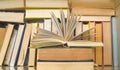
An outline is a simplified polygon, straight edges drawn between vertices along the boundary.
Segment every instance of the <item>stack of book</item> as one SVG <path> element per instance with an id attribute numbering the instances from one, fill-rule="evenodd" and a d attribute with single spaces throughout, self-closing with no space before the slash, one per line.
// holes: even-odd
<path id="1" fill-rule="evenodd" d="M 103 46 L 103 43 L 101 42 L 88 41 L 87 38 L 89 38 L 89 35 L 91 35 L 87 33 L 96 27 L 87 28 L 86 29 L 87 25 L 83 26 L 85 27 L 84 31 L 79 32 L 79 34 L 75 35 L 75 30 L 78 24 L 77 20 L 77 16 L 76 16 L 72 14 L 68 14 L 67 16 L 67 20 L 65 17 L 64 12 L 62 11 L 60 12 L 61 18 L 62 19 L 58 20 L 54 13 L 51 13 L 52 18 L 54 22 L 55 27 L 58 33 L 56 34 L 52 32 L 49 29 L 52 27 L 45 27 L 48 29 L 43 29 L 39 28 L 38 33 L 36 33 L 31 42 L 31 48 L 40 48 L 37 52 L 37 69 L 41 68 L 46 69 L 45 65 L 49 65 L 51 67 L 49 68 L 54 68 L 54 66 L 58 67 L 60 65 L 67 67 L 69 65 L 75 64 L 76 65 L 80 65 L 84 64 L 84 66 L 90 66 L 89 69 L 92 70 L 94 65 L 94 56 L 93 47 L 99 47 Z M 88 69 L 85 67 L 79 67 L 86 70 Z M 76 66 L 74 66 L 77 68 L 80 68 Z M 66 20 L 65 22 L 65 18 Z"/>

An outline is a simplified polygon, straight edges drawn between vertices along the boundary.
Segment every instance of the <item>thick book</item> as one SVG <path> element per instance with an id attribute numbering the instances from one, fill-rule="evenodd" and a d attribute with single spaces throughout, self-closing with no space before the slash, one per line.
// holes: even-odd
<path id="1" fill-rule="evenodd" d="M 4 65 L 9 65 L 9 64 L 12 54 L 13 48 L 14 50 L 14 46 L 16 39 L 17 33 L 17 29 L 14 28 L 10 42 L 6 55 L 6 56 L 4 60 Z"/>
<path id="2" fill-rule="evenodd" d="M 23 66 L 25 64 L 25 60 L 27 56 L 28 49 L 29 43 L 31 32 L 31 24 L 26 24 L 25 30 L 22 42 L 19 56 L 17 65 L 19 66 Z"/>
<path id="3" fill-rule="evenodd" d="M 111 32 L 112 34 L 111 27 L 111 22 L 103 22 L 103 36 L 104 50 L 104 64 L 107 65 L 112 65 L 112 37 Z"/>
<path id="4" fill-rule="evenodd" d="M 35 62 L 36 54 L 36 49 L 33 48 L 29 48 L 29 55 L 28 62 L 28 66 L 35 66 Z M 35 34 L 36 32 L 37 34 L 37 27 L 42 28 L 43 28 L 43 23 L 37 24 L 39 23 L 32 23 L 31 26 L 32 24 L 31 29 L 31 40 L 30 41 L 34 38 Z M 31 47 L 31 43 L 30 46 Z M 42 25 L 41 26 L 41 24 L 42 24 Z"/>
<path id="5" fill-rule="evenodd" d="M 37 61 L 73 61 L 88 60 L 94 60 L 93 57 L 94 59 L 94 55 L 93 48 L 40 48 L 42 49 L 37 49 Z"/>
<path id="6" fill-rule="evenodd" d="M 8 24 L 6 31 L 6 32 L 2 46 L 0 52 L 0 65 L 2 65 L 7 51 L 10 40 L 14 26 L 13 24 Z"/>
<path id="7" fill-rule="evenodd" d="M 68 14 L 67 16 L 67 20 L 65 20 L 65 16 L 63 11 L 60 11 L 60 16 L 61 18 L 59 23 L 59 21 L 53 12 L 49 13 L 51 14 L 52 18 L 53 19 L 55 23 L 56 29 L 58 32 L 58 34 L 56 34 L 47 30 L 41 29 L 38 30 L 38 33 L 36 33 L 34 38 L 32 39 L 31 44 L 32 45 L 31 48 L 35 48 L 46 47 L 50 47 L 54 46 L 61 45 L 64 47 L 90 47 L 103 46 L 103 43 L 101 42 L 97 42 L 85 40 L 79 40 L 83 37 L 80 36 L 85 33 L 87 33 L 91 30 L 95 28 L 96 27 L 92 27 L 85 30 L 80 33 L 76 36 L 73 36 L 76 26 L 78 25 L 77 20 L 77 16 L 76 16 L 72 14 Z"/>
<path id="8" fill-rule="evenodd" d="M 37 70 L 94 70 L 94 62 L 90 61 L 86 62 L 37 62 Z"/>
<path id="9" fill-rule="evenodd" d="M 20 23 L 24 23 L 24 13 L 20 13 L 16 12 L 18 13 L 14 12 L 0 12 L 0 17 L 1 15 L 0 20 L 0 21 L 7 22 L 13 22 Z"/>
<path id="10" fill-rule="evenodd" d="M 19 24 L 18 31 L 16 39 L 14 46 L 14 47 L 11 58 L 9 65 L 10 66 L 16 66 L 19 54 L 21 46 L 22 37 L 24 30 L 24 25 Z"/>

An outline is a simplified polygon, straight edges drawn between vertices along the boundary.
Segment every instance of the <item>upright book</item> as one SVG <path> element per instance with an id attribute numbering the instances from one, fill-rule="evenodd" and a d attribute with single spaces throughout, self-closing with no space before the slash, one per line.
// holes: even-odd
<path id="1" fill-rule="evenodd" d="M 30 38 L 31 34 L 31 24 L 26 24 L 25 30 L 22 42 L 19 56 L 17 65 L 22 66 L 24 66 L 25 62 L 25 61 L 27 54 L 29 43 Z"/>
<path id="2" fill-rule="evenodd" d="M 19 24 L 18 31 L 16 39 L 14 46 L 14 47 L 11 58 L 9 66 L 16 66 L 18 58 L 21 45 L 22 37 L 24 30 L 24 25 Z"/>
<path id="3" fill-rule="evenodd" d="M 4 65 L 9 65 L 10 59 L 11 61 L 12 52 L 14 48 L 14 46 L 16 39 L 17 33 L 17 29 L 14 28 L 10 42 L 6 55 L 5 59 L 4 60 Z"/>
<path id="4" fill-rule="evenodd" d="M 9 43 L 12 33 L 14 26 L 13 24 L 8 24 L 5 35 L 4 39 L 0 52 L 0 65 L 2 65 L 7 51 Z"/>

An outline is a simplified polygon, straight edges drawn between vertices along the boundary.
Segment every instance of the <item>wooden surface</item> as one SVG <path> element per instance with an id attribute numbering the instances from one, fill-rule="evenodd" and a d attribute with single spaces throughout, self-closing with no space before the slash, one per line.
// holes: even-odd
<path id="1" fill-rule="evenodd" d="M 37 56 L 37 60 L 89 60 L 93 59 L 93 54 L 94 56 L 93 51 L 93 49 L 91 48 L 48 48 L 50 49 L 44 48 L 46 49 L 38 49 L 37 53 L 38 55 Z"/>
<path id="2" fill-rule="evenodd" d="M 96 23 L 96 30 L 95 28 L 96 36 L 95 41 L 100 42 L 102 42 L 102 23 Z M 96 57 L 95 56 L 96 61 L 96 64 L 101 65 L 102 65 L 102 47 L 98 47 L 95 49 L 96 53 L 95 51 Z"/>
<path id="3" fill-rule="evenodd" d="M 104 64 L 107 65 L 112 65 L 112 42 L 111 29 L 111 23 L 109 22 L 103 22 L 103 35 L 104 49 Z"/>
<path id="4" fill-rule="evenodd" d="M 94 66 L 93 68 L 94 64 L 93 62 L 37 62 L 37 70 L 94 70 Z"/>

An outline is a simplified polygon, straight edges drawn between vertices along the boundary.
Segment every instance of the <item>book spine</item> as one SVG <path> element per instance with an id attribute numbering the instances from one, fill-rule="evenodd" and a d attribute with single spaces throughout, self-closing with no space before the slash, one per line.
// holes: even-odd
<path id="1" fill-rule="evenodd" d="M 112 17 L 112 30 L 113 42 L 113 64 L 114 66 L 118 66 L 118 46 L 117 43 L 118 45 L 117 38 L 117 28 L 116 30 L 117 26 L 117 18 L 116 17 Z"/>
<path id="2" fill-rule="evenodd" d="M 112 42 L 111 29 L 111 22 L 103 22 L 103 38 L 104 48 L 103 52 L 104 50 L 104 64 L 107 65 L 112 65 Z"/>
<path id="3" fill-rule="evenodd" d="M 5 57 L 5 53 L 6 54 L 9 43 L 12 33 L 14 26 L 13 24 L 8 24 L 7 30 L 3 43 L 0 54 L 0 65 L 2 65 Z"/>
<path id="4" fill-rule="evenodd" d="M 31 31 L 31 24 L 26 24 L 25 30 L 23 38 L 20 52 L 18 60 L 18 64 L 19 66 L 23 66 L 24 65 L 27 54 L 29 42 Z"/>
<path id="5" fill-rule="evenodd" d="M 22 37 L 24 30 L 24 25 L 19 24 L 18 32 L 16 40 L 12 54 L 11 59 L 9 66 L 16 66 L 19 54 L 19 53 L 21 46 Z"/>
<path id="6" fill-rule="evenodd" d="M 50 31 L 52 30 L 51 23 L 51 19 L 44 19 L 44 29 Z"/>

